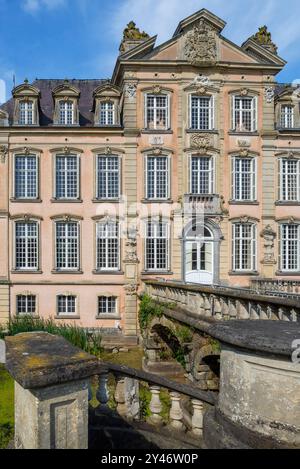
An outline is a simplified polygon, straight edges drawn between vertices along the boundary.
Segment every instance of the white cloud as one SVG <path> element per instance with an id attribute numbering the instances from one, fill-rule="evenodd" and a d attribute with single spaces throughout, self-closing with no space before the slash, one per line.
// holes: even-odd
<path id="1" fill-rule="evenodd" d="M 23 6 L 22 4 L 23 9 L 29 13 L 33 14 L 44 8 L 47 8 L 48 10 L 52 10 L 61 6 L 63 6 L 66 4 L 66 0 L 23 0 Z"/>

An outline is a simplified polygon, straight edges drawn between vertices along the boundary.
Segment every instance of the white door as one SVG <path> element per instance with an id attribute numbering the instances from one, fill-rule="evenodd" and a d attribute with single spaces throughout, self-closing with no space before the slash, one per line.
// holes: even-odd
<path id="1" fill-rule="evenodd" d="M 208 284 L 213 284 L 213 253 L 214 245 L 213 241 L 203 240 L 198 239 L 194 241 L 186 241 L 185 246 L 185 281 L 189 283 Z"/>

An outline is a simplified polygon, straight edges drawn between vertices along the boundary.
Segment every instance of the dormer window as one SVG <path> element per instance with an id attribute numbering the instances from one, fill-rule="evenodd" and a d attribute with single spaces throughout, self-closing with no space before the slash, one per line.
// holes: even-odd
<path id="1" fill-rule="evenodd" d="M 30 126 L 39 125 L 39 101 L 40 91 L 34 86 L 29 84 L 27 80 L 24 83 L 16 87 L 12 92 L 14 99 L 14 106 L 13 125 L 20 126 Z"/>
<path id="2" fill-rule="evenodd" d="M 115 124 L 115 107 L 113 102 L 111 101 L 107 101 L 109 102 L 100 102 L 100 125 L 103 126 L 110 126 Z"/>
<path id="3" fill-rule="evenodd" d="M 71 101 L 65 101 L 65 100 L 59 102 L 59 124 L 62 125 L 73 125 L 74 123 L 74 103 Z"/>
<path id="4" fill-rule="evenodd" d="M 119 126 L 121 122 L 120 109 L 120 101 L 121 93 L 118 87 L 114 86 L 109 83 L 104 84 L 95 89 L 94 94 L 94 102 L 93 109 L 95 113 L 95 126 L 101 126 L 99 127 L 110 126 Z"/>
<path id="5" fill-rule="evenodd" d="M 18 120 L 19 125 L 30 125 L 34 124 L 34 105 L 32 101 L 21 101 L 19 104 L 19 122 Z"/>
<path id="6" fill-rule="evenodd" d="M 281 105 L 280 120 L 280 126 L 283 128 L 293 128 L 294 126 L 294 107 L 291 105 Z"/>

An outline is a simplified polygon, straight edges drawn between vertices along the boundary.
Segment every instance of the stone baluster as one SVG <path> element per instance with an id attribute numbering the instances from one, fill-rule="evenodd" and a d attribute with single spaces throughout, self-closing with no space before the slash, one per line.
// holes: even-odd
<path id="1" fill-rule="evenodd" d="M 177 430 L 183 430 L 184 428 L 183 421 L 182 423 L 183 418 L 183 414 L 180 403 L 180 394 L 176 392 L 171 392 L 169 393 L 171 401 L 170 418 L 170 426 Z"/>
<path id="2" fill-rule="evenodd" d="M 239 319 L 249 319 L 248 303 L 247 303 L 243 301 L 238 300 L 236 301 L 237 307 L 238 320 Z"/>
<path id="3" fill-rule="evenodd" d="M 117 374 L 115 375 L 116 381 L 116 385 L 114 397 L 117 404 L 117 412 L 118 412 L 120 416 L 125 417 L 127 414 L 127 408 L 125 400 L 125 378 L 123 375 Z"/>
<path id="4" fill-rule="evenodd" d="M 193 407 L 192 426 L 192 433 L 198 436 L 198 435 L 202 435 L 203 429 L 203 404 L 202 402 L 198 400 L 192 399 L 191 402 Z"/>
<path id="5" fill-rule="evenodd" d="M 229 319 L 229 307 L 227 298 L 223 297 L 221 299 L 220 305 L 221 303 L 221 311 L 222 319 Z"/>
<path id="6" fill-rule="evenodd" d="M 229 307 L 229 315 L 231 319 L 236 318 L 237 316 L 237 311 L 236 304 L 235 300 L 231 299 L 233 300 L 230 300 Z"/>
<path id="7" fill-rule="evenodd" d="M 162 418 L 160 414 L 162 410 L 162 405 L 160 399 L 160 387 L 156 386 L 152 385 L 154 386 L 150 386 L 151 398 L 150 406 L 149 407 L 152 414 L 149 418 L 148 421 L 153 424 L 157 425 L 162 423 Z"/>
<path id="8" fill-rule="evenodd" d="M 253 303 L 250 303 L 250 319 L 253 320 L 258 320 L 259 318 L 259 316 L 257 310 L 257 305 Z"/>
<path id="9" fill-rule="evenodd" d="M 211 317 L 212 315 L 212 306 L 210 302 L 208 297 L 205 294 L 205 298 L 204 302 L 205 301 L 204 305 L 205 315 L 207 317 Z"/>
<path id="10" fill-rule="evenodd" d="M 99 375 L 99 384 L 96 395 L 99 405 L 97 409 L 96 408 L 96 413 L 100 413 L 100 414 L 107 409 L 107 404 L 109 400 L 108 387 L 108 375 L 110 375 L 106 372 L 103 372 L 103 373 Z"/>
<path id="11" fill-rule="evenodd" d="M 220 320 L 222 319 L 222 308 L 220 302 L 217 298 L 214 298 L 214 315 L 215 319 Z"/>

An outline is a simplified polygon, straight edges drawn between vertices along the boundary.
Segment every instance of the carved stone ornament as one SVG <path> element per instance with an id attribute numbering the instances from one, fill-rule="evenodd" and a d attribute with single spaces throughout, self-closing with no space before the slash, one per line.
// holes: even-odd
<path id="1" fill-rule="evenodd" d="M 8 146 L 4 145 L 1 145 L 0 148 L 0 159 L 1 163 L 5 163 L 6 157 L 8 154 Z"/>
<path id="2" fill-rule="evenodd" d="M 264 239 L 264 259 L 263 257 L 262 263 L 267 264 L 275 264 L 276 262 L 274 255 L 274 243 L 276 236 L 276 234 L 271 225 L 267 225 L 262 231 L 260 236 Z"/>
<path id="3" fill-rule="evenodd" d="M 240 91 L 240 95 L 243 96 L 247 96 L 249 92 L 250 91 L 246 88 L 242 88 Z"/>
<path id="4" fill-rule="evenodd" d="M 243 157 L 248 157 L 249 155 L 249 150 L 247 149 L 241 149 L 239 153 L 240 156 Z"/>
<path id="5" fill-rule="evenodd" d="M 137 244 L 136 240 L 132 239 L 128 239 L 130 240 L 126 241 L 126 248 L 125 253 L 126 253 L 125 257 L 124 262 L 129 263 L 138 263 L 137 252 L 137 248 L 136 250 Z"/>
<path id="6" fill-rule="evenodd" d="M 134 83 L 127 83 L 125 86 L 125 95 L 130 99 L 134 99 L 136 96 L 137 85 Z"/>
<path id="7" fill-rule="evenodd" d="M 208 25 L 203 19 L 200 19 L 199 23 L 195 25 L 192 31 L 188 35 L 187 33 L 185 48 L 184 48 L 186 59 L 193 65 L 199 65 L 207 62 L 210 63 L 215 63 L 217 59 L 217 49 L 216 34 L 215 30 Z"/>
<path id="8" fill-rule="evenodd" d="M 25 155 L 29 155 L 30 153 L 30 149 L 28 147 L 24 147 L 23 151 Z"/>
<path id="9" fill-rule="evenodd" d="M 159 85 L 154 85 L 152 89 L 152 93 L 155 94 L 160 94 L 162 90 L 161 86 Z"/>
<path id="10" fill-rule="evenodd" d="M 191 137 L 191 147 L 196 149 L 205 151 L 211 147 L 212 147 L 212 139 L 211 135 L 207 134 L 192 134 Z"/>
<path id="11" fill-rule="evenodd" d="M 277 47 L 273 41 L 272 42 L 272 37 L 266 25 L 260 27 L 257 33 L 250 38 L 263 47 L 269 50 L 273 53 L 277 54 Z"/>
<path id="12" fill-rule="evenodd" d="M 267 103 L 272 103 L 274 101 L 275 91 L 273 87 L 266 87 L 265 90 L 265 99 Z"/>
<path id="13" fill-rule="evenodd" d="M 71 219 L 70 215 L 65 214 L 63 217 L 63 221 L 67 223 L 68 223 L 72 220 Z"/>
<path id="14" fill-rule="evenodd" d="M 201 86 L 205 87 L 213 85 L 212 84 L 212 83 L 209 78 L 209 77 L 202 75 L 197 75 L 192 82 L 191 85 Z"/>
<path id="15" fill-rule="evenodd" d="M 112 154 L 112 149 L 108 146 L 107 146 L 104 151 L 105 155 L 109 155 Z"/>
<path id="16" fill-rule="evenodd" d="M 289 216 L 288 223 L 291 224 L 295 224 L 295 219 L 292 215 L 290 218 Z"/>
<path id="17" fill-rule="evenodd" d="M 124 286 L 124 289 L 127 296 L 133 296 L 137 294 L 138 286 L 137 284 L 133 283 L 132 283 Z"/>
<path id="18" fill-rule="evenodd" d="M 240 223 L 248 223 L 250 219 L 249 216 L 245 215 L 242 215 L 240 218 Z"/>
<path id="19" fill-rule="evenodd" d="M 153 149 L 152 152 L 155 156 L 157 156 L 161 155 L 163 151 L 161 147 L 157 147 Z"/>
<path id="20" fill-rule="evenodd" d="M 66 146 L 65 148 L 64 146 L 64 154 L 68 155 L 69 153 L 70 155 L 71 149 L 70 148 Z"/>
<path id="21" fill-rule="evenodd" d="M 239 139 L 237 141 L 237 145 L 241 148 L 248 148 L 252 145 L 251 144 L 250 140 L 244 139 L 243 140 Z"/>

